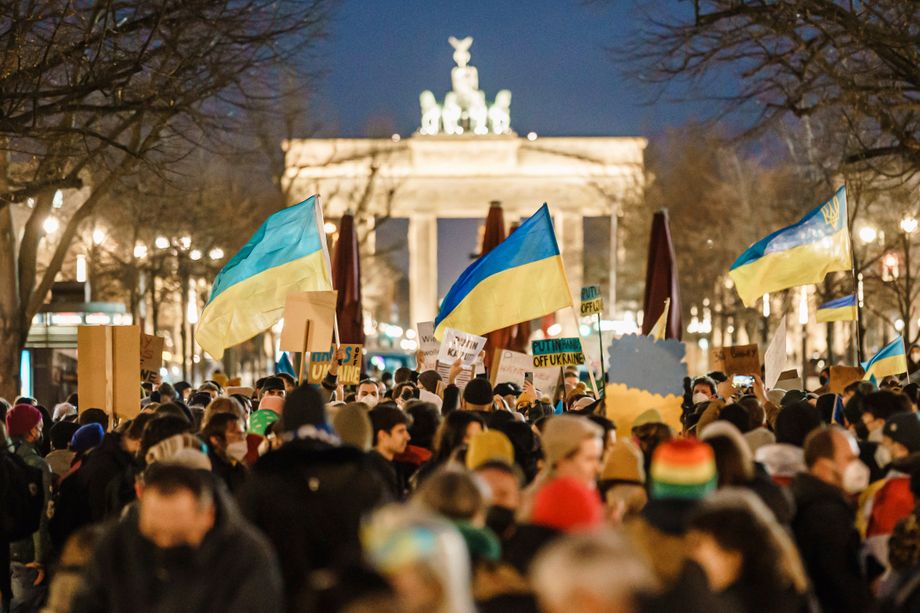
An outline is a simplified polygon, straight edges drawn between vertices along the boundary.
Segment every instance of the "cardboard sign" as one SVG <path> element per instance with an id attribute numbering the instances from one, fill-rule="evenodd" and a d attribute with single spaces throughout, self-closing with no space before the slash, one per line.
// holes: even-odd
<path id="1" fill-rule="evenodd" d="M 533 372 L 534 370 L 532 357 L 526 354 L 505 349 L 496 349 L 494 353 L 494 357 L 492 365 L 491 380 L 493 387 L 498 383 L 511 382 L 522 386 L 524 382 L 526 372 Z M 556 369 L 552 370 L 558 375 Z"/>
<path id="2" fill-rule="evenodd" d="M 477 360 L 485 345 L 487 338 L 463 332 L 450 328 L 446 328 L 444 338 L 441 344 L 437 359 L 439 363 L 452 364 L 459 359 L 464 366 L 473 366 Z"/>
<path id="3" fill-rule="evenodd" d="M 440 351 L 441 343 L 434 337 L 434 322 L 419 322 L 416 326 L 419 342 L 419 350 L 424 353 L 425 367 L 427 369 L 434 368 Z"/>
<path id="4" fill-rule="evenodd" d="M 255 392 L 254 388 L 246 386 L 229 386 L 225 388 L 225 392 L 227 396 L 231 396 L 235 394 L 241 395 L 247 398 L 252 398 Z"/>
<path id="5" fill-rule="evenodd" d="M 552 367 L 550 368 L 533 368 L 534 386 L 541 394 L 548 396 L 552 399 L 554 395 L 560 379 L 561 373 L 559 368 Z"/>
<path id="6" fill-rule="evenodd" d="M 786 391 L 793 390 L 804 390 L 802 377 L 800 378 L 796 369 L 793 369 L 782 372 L 776 384 L 773 389 L 781 389 Z"/>
<path id="7" fill-rule="evenodd" d="M 284 310 L 284 324 L 280 340 L 280 349 L 284 351 L 303 352 L 325 352 L 332 343 L 333 324 L 337 297 L 337 292 L 333 290 L 327 291 L 300 292 L 287 295 Z M 307 325 L 310 321 L 309 338 L 305 340 Z"/>
<path id="8" fill-rule="evenodd" d="M 751 344 L 737 346 L 712 348 L 710 352 L 710 364 L 712 369 L 723 372 L 726 376 L 760 374 L 760 358 L 758 344 Z"/>
<path id="9" fill-rule="evenodd" d="M 139 326 L 79 326 L 77 332 L 78 350 L 77 373 L 81 409 L 100 408 L 111 416 L 130 418 L 136 416 L 140 410 L 139 376 L 137 365 L 141 363 L 140 348 L 141 335 Z"/>
<path id="10" fill-rule="evenodd" d="M 363 346 L 356 344 L 342 344 L 341 346 L 345 351 L 345 357 L 343 363 L 339 366 L 337 379 L 338 383 L 345 385 L 357 385 L 361 379 Z M 309 384 L 320 384 L 328 372 L 331 365 L 332 357 L 336 348 L 332 347 L 329 351 L 311 353 L 310 362 L 307 373 Z"/>
<path id="11" fill-rule="evenodd" d="M 585 363 L 585 359 L 579 337 L 538 340 L 532 341 L 533 364 L 534 368 L 558 367 L 572 365 L 581 365 Z"/>
<path id="12" fill-rule="evenodd" d="M 846 386 L 853 382 L 862 380 L 864 374 L 862 369 L 858 367 L 846 366 L 831 366 L 828 387 L 829 392 L 842 395 Z"/>
<path id="13" fill-rule="evenodd" d="M 162 365 L 162 353 L 165 339 L 161 337 L 141 333 L 140 338 L 140 373 L 142 382 L 154 383 L 159 376 L 159 371 Z"/>
<path id="14" fill-rule="evenodd" d="M 599 286 L 592 285 L 581 288 L 581 299 L 580 314 L 582 317 L 596 314 L 603 312 L 603 299 L 601 295 Z"/>

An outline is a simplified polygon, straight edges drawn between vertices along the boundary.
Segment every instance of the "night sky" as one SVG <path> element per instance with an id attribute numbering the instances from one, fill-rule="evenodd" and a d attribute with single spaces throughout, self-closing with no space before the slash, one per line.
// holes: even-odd
<path id="1" fill-rule="evenodd" d="M 574 0 L 344 0 L 331 26 L 329 39 L 321 43 L 319 62 L 326 72 L 312 104 L 323 136 L 385 136 L 395 132 L 407 137 L 419 127 L 419 92 L 430 88 L 440 101 L 450 88 L 450 71 L 454 64 L 448 36 L 473 36 L 471 64 L 479 71 L 480 86 L 490 101 L 499 89 L 512 90 L 511 126 L 519 135 L 533 131 L 545 136 L 618 135 L 651 137 L 706 111 L 700 103 L 659 102 L 649 106 L 650 91 L 639 89 L 613 60 L 608 49 L 630 35 L 640 24 L 639 6 L 647 9 L 650 3 L 639 0 L 580 1 Z M 439 226 L 439 296 L 443 294 L 459 273 L 470 263 L 468 255 L 476 250 L 476 229 L 480 219 L 440 221 Z M 381 246 L 406 240 L 406 223 L 396 219 L 377 235 Z M 691 3 L 671 3 L 675 10 L 691 11 Z M 407 252 L 395 256 L 396 264 L 407 267 Z"/>

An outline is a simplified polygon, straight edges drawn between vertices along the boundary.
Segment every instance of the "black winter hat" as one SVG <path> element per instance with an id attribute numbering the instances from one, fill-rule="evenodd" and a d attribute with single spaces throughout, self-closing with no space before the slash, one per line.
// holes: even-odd
<path id="1" fill-rule="evenodd" d="M 286 396 L 281 419 L 284 431 L 297 431 L 302 425 L 325 426 L 327 422 L 325 404 L 319 392 L 311 384 L 303 384 L 290 394 Z"/>
<path id="2" fill-rule="evenodd" d="M 490 405 L 493 401 L 493 390 L 491 385 L 487 379 L 479 378 L 473 378 L 466 386 L 463 393 L 463 398 L 466 402 L 477 405 Z"/>

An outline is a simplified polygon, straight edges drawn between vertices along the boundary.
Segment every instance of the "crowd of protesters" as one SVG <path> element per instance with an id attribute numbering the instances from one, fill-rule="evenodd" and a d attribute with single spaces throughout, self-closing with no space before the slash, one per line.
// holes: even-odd
<path id="1" fill-rule="evenodd" d="M 920 426 L 917 385 L 852 383 L 841 396 L 827 393 L 826 372 L 817 392 L 766 390 L 757 376 L 751 389 L 737 389 L 719 372 L 687 382 L 680 429 L 667 424 L 657 410 L 646 410 L 623 432 L 607 416 L 616 412 L 592 395 L 573 370 L 567 373 L 553 405 L 553 391 L 477 377 L 458 388 L 459 362 L 444 379 L 435 370 L 400 368 L 386 383 L 370 378 L 347 388 L 338 384 L 338 352 L 321 386 L 298 385 L 290 375 L 265 376 L 250 394 L 228 394 L 218 377 L 199 386 L 158 384 L 122 417 L 81 405 L 75 394 L 49 411 L 30 397 L 0 404 L 0 489 L 4 502 L 0 535 L 6 540 L 1 610 L 13 612 L 276 611 L 455 613 L 706 611 L 775 612 L 920 611 Z"/>

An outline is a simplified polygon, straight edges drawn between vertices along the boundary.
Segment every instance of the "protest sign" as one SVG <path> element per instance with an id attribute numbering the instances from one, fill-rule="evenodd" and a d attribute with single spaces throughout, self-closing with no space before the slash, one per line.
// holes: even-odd
<path id="1" fill-rule="evenodd" d="M 580 338 L 575 337 L 539 340 L 532 341 L 533 364 L 534 368 L 557 367 L 572 365 L 581 365 L 585 363 L 585 358 L 582 350 Z"/>
<path id="2" fill-rule="evenodd" d="M 301 292 L 290 294 L 286 297 L 284 312 L 284 323 L 280 340 L 281 351 L 308 352 L 324 352 L 331 345 L 337 295 L 336 290 L 323 291 Z"/>
<path id="3" fill-rule="evenodd" d="M 342 344 L 341 346 L 345 352 L 345 357 L 338 370 L 338 383 L 345 385 L 358 384 L 361 379 L 363 346 L 358 344 Z M 331 365 L 332 358 L 335 348 L 331 347 L 329 351 L 311 353 L 308 373 L 308 382 L 312 384 L 320 384 L 328 372 Z"/>
<path id="4" fill-rule="evenodd" d="M 793 369 L 782 372 L 773 389 L 792 390 L 804 390 L 804 384 L 802 378 L 800 378 L 796 369 Z"/>
<path id="5" fill-rule="evenodd" d="M 511 382 L 519 385 L 523 385 L 526 372 L 533 372 L 534 370 L 532 357 L 524 353 L 517 352 L 506 349 L 496 349 L 494 355 L 492 366 L 491 380 L 493 387 L 498 383 Z M 558 369 L 552 369 L 555 374 L 558 375 Z"/>
<path id="6" fill-rule="evenodd" d="M 437 360 L 441 345 L 434 335 L 434 322 L 419 322 L 416 326 L 419 343 L 419 350 L 424 353 L 424 358 L 425 368 L 434 368 Z"/>
<path id="7" fill-rule="evenodd" d="M 786 318 L 783 316 L 772 339 L 765 352 L 764 359 L 764 383 L 767 389 L 772 389 L 778 380 L 786 361 Z"/>
<path id="8" fill-rule="evenodd" d="M 228 386 L 225 390 L 227 396 L 237 395 L 241 395 L 247 398 L 252 398 L 255 390 L 251 387 L 247 386 Z"/>
<path id="9" fill-rule="evenodd" d="M 751 375 L 760 373 L 760 362 L 759 349 L 757 344 L 712 348 L 710 352 L 710 365 L 713 370 L 721 371 L 728 376 L 736 375 Z"/>
<path id="10" fill-rule="evenodd" d="M 465 367 L 473 366 L 485 346 L 486 338 L 484 337 L 459 331 L 451 328 L 446 328 L 444 338 L 441 344 L 437 359 L 439 363 L 450 365 L 459 359 Z"/>
<path id="11" fill-rule="evenodd" d="M 473 369 L 470 367 L 463 367 L 454 382 L 455 385 L 461 390 L 463 390 L 468 382 L 473 378 Z M 438 361 L 436 363 L 435 369 L 440 375 L 445 386 L 446 386 L 449 379 L 449 374 L 452 364 L 453 363 L 445 363 Z"/>
<path id="12" fill-rule="evenodd" d="M 603 311 L 603 299 L 601 295 L 599 286 L 592 285 L 581 288 L 581 296 L 580 315 L 583 317 L 600 313 Z"/>
<path id="13" fill-rule="evenodd" d="M 165 339 L 161 337 L 141 333 L 140 340 L 140 374 L 142 382 L 154 383 L 159 375 L 159 371 L 162 365 L 162 353 Z"/>
<path id="14" fill-rule="evenodd" d="M 134 417 L 139 411 L 139 386 L 140 343 L 141 335 L 139 326 L 79 326 L 77 332 L 78 348 L 77 377 L 80 406 L 101 408 L 110 415 L 121 417 Z"/>
<path id="15" fill-rule="evenodd" d="M 533 378 L 534 387 L 542 394 L 553 398 L 560 379 L 561 373 L 559 368 L 553 367 L 548 368 L 533 368 Z"/>
<path id="16" fill-rule="evenodd" d="M 828 390 L 831 393 L 842 395 L 846 386 L 853 382 L 862 380 L 864 374 L 862 369 L 858 367 L 836 365 L 830 367 Z"/>

